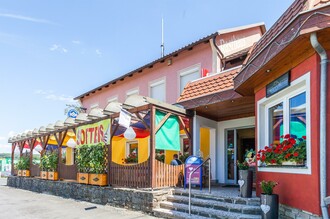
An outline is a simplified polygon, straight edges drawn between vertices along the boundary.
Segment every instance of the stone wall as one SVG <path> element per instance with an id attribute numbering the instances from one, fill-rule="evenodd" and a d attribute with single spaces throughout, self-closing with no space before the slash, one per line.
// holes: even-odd
<path id="1" fill-rule="evenodd" d="M 68 198 L 100 204 L 108 204 L 112 206 L 119 207 L 151 213 L 154 207 L 158 207 L 160 201 L 165 200 L 170 191 L 169 189 L 156 190 L 152 191 L 144 190 L 119 188 L 103 187 L 80 184 L 73 182 L 44 180 L 37 178 L 30 178 L 11 176 L 7 178 L 7 185 L 11 187 L 27 190 L 40 193 L 44 193 L 59 196 L 64 198 Z"/>
<path id="2" fill-rule="evenodd" d="M 280 205 L 279 210 L 279 215 L 281 219 L 294 219 L 298 218 L 305 219 L 322 219 L 322 217 L 313 214 L 309 212 L 304 211 L 299 209 L 294 208 L 284 205 Z"/>

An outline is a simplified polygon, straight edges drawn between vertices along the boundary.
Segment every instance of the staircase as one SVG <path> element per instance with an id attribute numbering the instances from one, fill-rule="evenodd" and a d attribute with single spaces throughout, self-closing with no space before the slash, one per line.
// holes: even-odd
<path id="1" fill-rule="evenodd" d="M 189 197 L 188 190 L 178 189 L 173 190 L 171 195 L 168 195 L 166 201 L 160 202 L 160 207 L 153 210 L 155 216 L 165 218 L 195 218 L 193 219 L 212 218 L 245 219 L 251 218 L 256 219 L 261 218 L 260 199 L 256 197 L 252 198 L 243 198 L 236 196 L 224 194 L 219 193 L 215 194 L 211 194 L 192 191 L 191 200 L 191 216 L 189 216 L 189 206 L 188 208 Z"/>

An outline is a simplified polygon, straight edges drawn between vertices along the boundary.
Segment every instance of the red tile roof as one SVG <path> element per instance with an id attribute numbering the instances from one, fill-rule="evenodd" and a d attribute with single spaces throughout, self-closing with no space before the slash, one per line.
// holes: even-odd
<path id="1" fill-rule="evenodd" d="M 221 92 L 228 90 L 233 89 L 234 86 L 233 79 L 237 74 L 240 70 L 240 67 L 228 71 L 223 73 L 221 73 L 190 82 L 185 87 L 177 102 L 182 102 L 199 97 L 200 97 Z"/>
<path id="2" fill-rule="evenodd" d="M 297 26 L 293 27 L 285 32 L 284 32 L 290 23 L 298 17 L 302 12 L 314 9 L 323 5 L 330 2 L 330 0 L 295 0 L 292 4 L 274 24 L 262 37 L 254 47 L 247 59 L 241 71 L 235 79 L 235 89 L 241 85 L 245 81 L 258 70 L 261 66 L 265 65 L 268 61 L 286 45 L 287 45 L 288 39 L 292 39 L 297 36 L 295 30 L 300 28 Z M 276 39 L 282 35 L 287 35 L 285 39 L 283 38 L 277 41 L 276 43 Z M 301 23 L 297 22 L 295 25 L 299 25 Z"/>

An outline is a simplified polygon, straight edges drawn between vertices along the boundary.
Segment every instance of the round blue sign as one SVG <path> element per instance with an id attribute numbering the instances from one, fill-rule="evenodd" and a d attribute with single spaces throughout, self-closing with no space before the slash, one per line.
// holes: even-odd
<path id="1" fill-rule="evenodd" d="M 78 111 L 74 109 L 71 109 L 69 110 L 67 115 L 69 116 L 67 117 L 76 118 L 77 117 L 79 113 L 78 112 Z"/>

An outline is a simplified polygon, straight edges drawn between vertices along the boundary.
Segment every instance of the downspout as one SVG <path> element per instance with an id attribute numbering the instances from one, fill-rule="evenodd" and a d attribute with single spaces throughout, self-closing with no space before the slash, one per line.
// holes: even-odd
<path id="1" fill-rule="evenodd" d="M 326 115 L 326 107 L 327 103 L 326 99 L 327 95 L 327 62 L 328 64 L 327 54 L 324 48 L 319 43 L 317 38 L 317 34 L 315 32 L 310 35 L 311 44 L 315 50 L 319 55 L 321 59 L 320 66 L 321 70 L 320 75 L 320 197 L 322 214 L 323 218 L 329 218 L 328 213 L 327 207 L 324 200 L 327 194 L 326 187 L 326 164 L 327 166 L 326 159 L 326 144 L 327 146 L 326 137 L 326 124 L 327 120 Z"/>
<path id="2" fill-rule="evenodd" d="M 224 56 L 220 49 L 217 45 L 216 43 L 216 39 L 217 35 L 213 37 L 211 42 L 211 46 L 215 48 L 217 51 L 217 52 L 220 56 L 220 64 L 219 68 L 220 66 L 220 70 L 221 72 L 223 68 L 224 70 L 224 66 L 225 68 L 222 58 L 223 60 Z"/>

